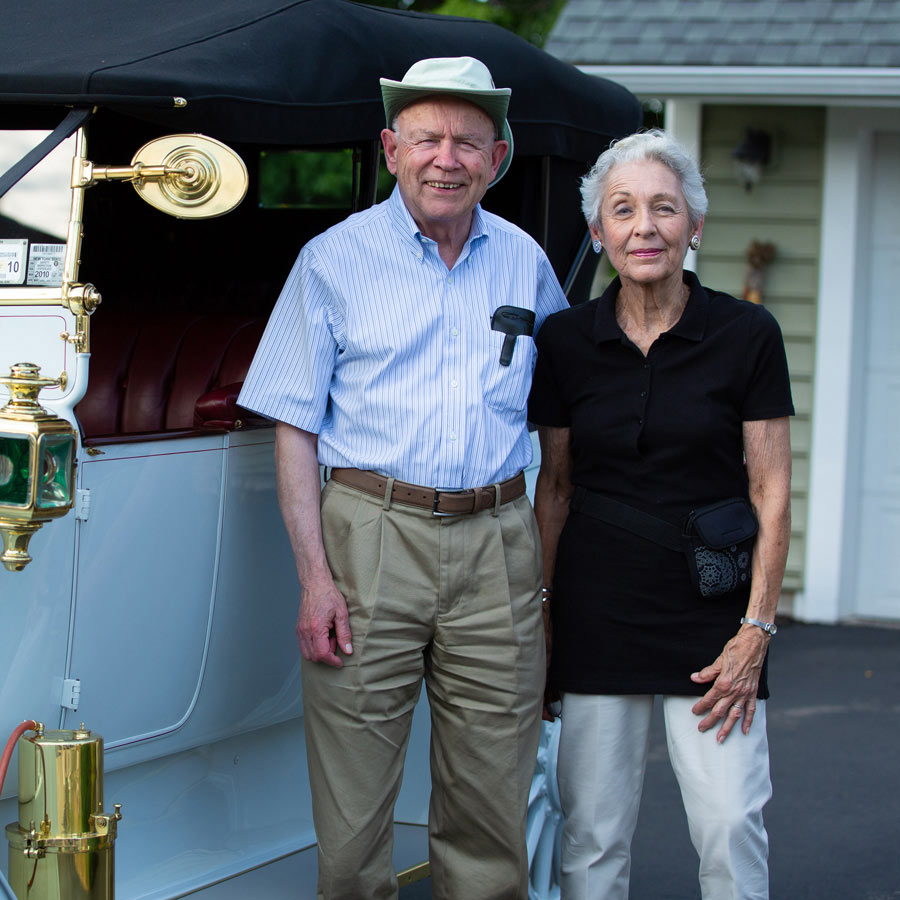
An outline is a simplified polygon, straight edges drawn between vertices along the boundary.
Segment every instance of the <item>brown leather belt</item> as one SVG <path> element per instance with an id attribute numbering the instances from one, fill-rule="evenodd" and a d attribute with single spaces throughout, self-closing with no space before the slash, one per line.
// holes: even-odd
<path id="1" fill-rule="evenodd" d="M 521 473 L 499 484 L 458 491 L 442 491 L 394 480 L 391 492 L 391 502 L 429 509 L 435 515 L 466 515 L 493 508 L 497 505 L 496 488 L 500 490 L 499 504 L 504 504 L 523 496 L 526 491 L 525 475 Z M 389 479 L 374 472 L 350 468 L 335 468 L 329 470 L 331 479 L 341 484 L 380 498 L 385 498 Z"/>

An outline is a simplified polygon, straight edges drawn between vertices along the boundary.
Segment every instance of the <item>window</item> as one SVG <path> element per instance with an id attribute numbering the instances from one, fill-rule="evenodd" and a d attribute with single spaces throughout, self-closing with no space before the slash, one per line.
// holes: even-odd
<path id="1" fill-rule="evenodd" d="M 361 152 L 352 148 L 326 149 L 267 150 L 260 153 L 258 204 L 262 209 L 315 209 L 350 210 L 355 208 L 354 192 L 359 192 L 362 166 L 360 162 Z M 387 171 L 382 157 L 379 164 L 377 200 L 384 199 L 393 188 L 393 177 Z"/>

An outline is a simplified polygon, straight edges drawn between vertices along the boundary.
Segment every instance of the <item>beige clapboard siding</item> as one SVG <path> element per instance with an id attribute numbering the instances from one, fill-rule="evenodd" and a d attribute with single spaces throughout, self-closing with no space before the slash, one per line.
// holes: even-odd
<path id="1" fill-rule="evenodd" d="M 754 207 L 749 210 L 745 209 L 747 202 L 747 192 L 734 180 L 721 183 L 717 195 L 716 215 L 743 217 L 744 221 L 750 222 L 757 218 L 775 222 L 781 216 L 792 217 L 794 210 L 810 209 L 817 202 L 820 192 L 819 185 L 814 183 L 780 183 L 774 180 L 769 180 L 768 175 L 753 190 Z M 725 159 L 718 160 L 715 168 L 719 170 L 732 167 L 730 155 Z M 709 174 L 710 166 L 704 166 L 704 174 Z"/>
<path id="2" fill-rule="evenodd" d="M 779 322 L 785 337 L 796 414 L 791 423 L 793 462 L 792 499 L 792 536 L 784 587 L 789 591 L 802 588 L 811 436 L 812 381 L 815 355 L 815 333 L 821 215 L 824 127 L 824 112 L 819 108 L 706 105 L 703 110 L 701 162 L 710 202 L 697 269 L 702 282 L 741 297 L 747 268 L 746 250 L 753 239 L 774 243 L 777 254 L 765 273 L 764 303 Z M 749 193 L 738 183 L 731 154 L 748 127 L 767 130 L 773 137 L 773 160 L 759 183 Z"/>
<path id="3" fill-rule="evenodd" d="M 737 270 L 732 273 L 733 288 L 739 291 L 742 287 L 744 272 L 746 268 L 746 249 L 753 240 L 765 240 L 774 244 L 778 255 L 769 268 L 773 276 L 778 275 L 775 264 L 779 256 L 796 266 L 816 260 L 818 253 L 819 223 L 804 220 L 792 222 L 786 219 L 767 221 L 760 219 L 742 219 L 738 212 L 725 217 L 714 212 L 711 206 L 708 222 L 704 228 L 703 239 L 704 255 L 713 255 L 735 260 L 739 263 Z"/>
<path id="4" fill-rule="evenodd" d="M 817 263 L 812 260 L 789 259 L 783 253 L 772 264 L 766 273 L 765 300 L 767 307 L 783 299 L 796 303 L 806 303 L 813 307 L 813 321 L 815 317 L 815 297 L 817 293 L 818 277 Z M 703 246 L 699 254 L 698 272 L 702 272 L 702 280 L 710 286 L 740 296 L 747 267 L 745 252 L 746 245 L 731 252 L 718 251 L 714 256 L 712 248 L 708 249 L 705 229 Z M 710 231 L 717 226 L 713 219 L 709 224 Z"/>

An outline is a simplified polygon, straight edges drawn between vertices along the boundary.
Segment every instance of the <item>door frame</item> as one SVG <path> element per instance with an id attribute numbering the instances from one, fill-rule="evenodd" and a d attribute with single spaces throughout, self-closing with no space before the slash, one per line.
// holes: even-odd
<path id="1" fill-rule="evenodd" d="M 865 364 L 869 303 L 869 211 L 871 207 L 871 176 L 875 133 L 900 133 L 900 108 L 827 108 L 821 242 L 817 318 L 808 517 L 804 588 L 794 599 L 794 614 L 803 621 L 832 623 L 858 615 L 855 591 L 859 561 L 857 540 L 861 506 Z"/>

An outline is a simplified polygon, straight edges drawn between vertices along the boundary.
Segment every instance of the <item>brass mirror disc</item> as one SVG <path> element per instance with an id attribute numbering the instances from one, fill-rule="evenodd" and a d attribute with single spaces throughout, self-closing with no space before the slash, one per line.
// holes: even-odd
<path id="1" fill-rule="evenodd" d="M 248 173 L 243 160 L 233 150 L 217 140 L 198 134 L 175 134 L 156 139 L 142 146 L 132 158 L 132 166 L 167 166 L 181 170 L 158 179 L 134 180 L 134 187 L 146 202 L 165 213 L 181 218 L 194 219 L 217 217 L 230 212 L 244 199 L 248 186 Z"/>

